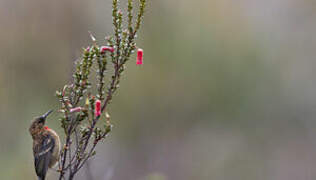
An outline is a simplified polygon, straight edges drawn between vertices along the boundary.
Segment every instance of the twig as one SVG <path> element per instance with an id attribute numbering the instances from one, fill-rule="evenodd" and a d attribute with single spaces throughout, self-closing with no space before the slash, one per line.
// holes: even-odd
<path id="1" fill-rule="evenodd" d="M 125 68 L 125 64 L 131 55 L 136 46 L 135 42 L 136 34 L 139 29 L 144 12 L 145 4 L 146 0 L 139 0 L 139 11 L 135 21 L 135 27 L 133 27 L 133 0 L 128 0 L 127 17 L 127 29 L 123 29 L 123 13 L 118 7 L 118 0 L 112 0 L 112 11 L 114 31 L 114 35 L 108 39 L 108 46 L 102 46 L 104 49 L 97 45 L 96 40 L 90 32 L 93 43 L 93 46 L 85 48 L 81 57 L 76 63 L 76 70 L 74 74 L 74 83 L 70 86 L 66 85 L 62 92 L 56 92 L 62 105 L 61 111 L 64 115 L 61 119 L 61 123 L 65 133 L 65 145 L 60 155 L 59 166 L 59 180 L 65 179 L 66 172 L 69 180 L 73 179 L 77 173 L 95 153 L 95 149 L 100 140 L 105 139 L 106 135 L 111 131 L 111 127 L 106 109 L 112 100 L 114 94 L 118 88 L 121 76 Z M 94 62 L 97 62 L 97 82 L 96 86 L 97 94 L 95 98 L 89 89 L 91 85 L 90 80 L 90 72 L 95 69 L 92 66 Z M 110 79 L 109 85 L 105 94 L 105 85 L 104 81 L 107 68 L 107 60 L 108 56 L 113 64 L 114 72 Z M 100 129 L 97 125 L 101 118 L 101 116 L 106 113 L 107 120 L 104 126 L 104 129 Z M 85 105 L 81 107 L 83 97 L 87 97 Z M 72 139 L 76 142 L 72 145 Z M 107 52 L 111 52 L 109 55 Z"/>

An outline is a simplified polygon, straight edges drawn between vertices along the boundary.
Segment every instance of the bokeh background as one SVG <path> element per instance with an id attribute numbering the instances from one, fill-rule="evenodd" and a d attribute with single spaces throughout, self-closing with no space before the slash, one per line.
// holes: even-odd
<path id="1" fill-rule="evenodd" d="M 149 0 L 144 24 L 138 36 L 138 46 L 143 48 L 145 53 L 143 67 L 137 67 L 133 56 L 123 77 L 119 91 L 109 109 L 114 127 L 113 131 L 105 143 L 97 147 L 97 154 L 76 178 L 81 179 L 110 180 L 255 180 L 311 180 L 316 179 L 316 106 L 316 1 L 309 0 Z M 53 0 L 0 0 L 0 175 L 0 179 L 35 179 L 31 147 L 31 138 L 28 132 L 28 127 L 32 118 L 43 113 L 52 108 L 57 109 L 59 105 L 54 92 L 70 82 L 73 69 L 73 60 L 80 55 L 81 47 L 91 44 L 88 31 L 92 31 L 102 45 L 104 37 L 112 33 L 111 20 L 111 0 Z M 56 112 L 48 118 L 48 124 L 58 132 L 62 133 Z M 57 173 L 51 171 L 47 179 L 56 179 Z"/>

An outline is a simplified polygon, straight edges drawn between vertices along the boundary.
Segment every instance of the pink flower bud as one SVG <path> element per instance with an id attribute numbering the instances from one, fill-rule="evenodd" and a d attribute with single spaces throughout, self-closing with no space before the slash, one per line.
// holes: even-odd
<path id="1" fill-rule="evenodd" d="M 90 47 L 89 45 L 86 49 L 86 51 L 90 51 Z"/>
<path id="2" fill-rule="evenodd" d="M 143 50 L 139 48 L 137 51 L 137 58 L 136 65 L 142 65 L 143 63 Z"/>
<path id="3" fill-rule="evenodd" d="M 97 117 L 101 115 L 101 101 L 100 100 L 96 100 L 95 105 L 95 116 Z"/>
<path id="4" fill-rule="evenodd" d="M 113 47 L 105 46 L 101 46 L 100 48 L 100 52 L 102 53 L 106 53 L 104 52 L 108 51 L 113 53 L 114 52 L 114 48 Z"/>
<path id="5" fill-rule="evenodd" d="M 70 113 L 77 112 L 79 112 L 83 109 L 80 107 L 76 107 L 71 109 L 70 108 Z"/>

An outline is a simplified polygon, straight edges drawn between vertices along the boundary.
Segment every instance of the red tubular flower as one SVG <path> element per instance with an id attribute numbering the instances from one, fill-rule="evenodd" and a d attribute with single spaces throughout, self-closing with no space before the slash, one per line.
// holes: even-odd
<path id="1" fill-rule="evenodd" d="M 96 100 L 95 105 L 95 116 L 97 117 L 101 115 L 101 101 L 100 100 Z"/>
<path id="2" fill-rule="evenodd" d="M 70 113 L 77 112 L 79 112 L 83 109 L 80 107 L 76 107 L 71 109 L 70 108 Z"/>
<path id="3" fill-rule="evenodd" d="M 143 63 L 143 50 L 139 48 L 137 51 L 137 58 L 136 65 L 142 65 Z"/>
<path id="4" fill-rule="evenodd" d="M 108 51 L 113 53 L 114 52 L 114 48 L 113 47 L 105 46 L 101 46 L 100 48 L 100 52 L 102 53 L 106 53 L 104 52 Z"/>

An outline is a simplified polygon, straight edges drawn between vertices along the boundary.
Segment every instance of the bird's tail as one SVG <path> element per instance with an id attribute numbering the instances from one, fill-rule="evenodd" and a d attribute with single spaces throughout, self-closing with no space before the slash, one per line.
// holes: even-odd
<path id="1" fill-rule="evenodd" d="M 38 180 L 45 180 L 45 177 L 39 177 L 38 175 Z"/>

